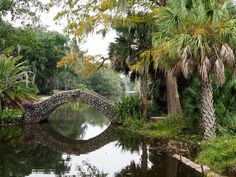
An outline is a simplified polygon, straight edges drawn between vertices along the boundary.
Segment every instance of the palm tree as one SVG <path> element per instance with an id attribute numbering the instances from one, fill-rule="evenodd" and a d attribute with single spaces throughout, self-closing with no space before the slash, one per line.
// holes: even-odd
<path id="1" fill-rule="evenodd" d="M 152 32 L 155 27 L 151 24 L 147 22 L 139 22 L 134 26 L 130 27 L 124 27 L 116 28 L 118 35 L 115 42 L 110 44 L 109 51 L 109 57 L 112 62 L 113 69 L 117 71 L 117 72 L 121 72 L 127 75 L 131 72 L 130 76 L 132 81 L 140 77 L 141 85 L 141 92 L 143 112 L 143 117 L 146 118 L 147 116 L 148 103 L 147 92 L 147 87 L 148 73 L 151 77 L 151 80 L 154 81 L 161 78 L 162 81 L 165 80 L 166 90 L 167 109 L 169 115 L 182 115 L 182 110 L 179 98 L 177 80 L 176 78 L 168 68 L 165 72 L 163 68 L 155 68 L 152 58 L 154 54 L 152 43 Z"/>
<path id="2" fill-rule="evenodd" d="M 21 57 L 7 57 L 1 53 L 0 58 L 0 108 L 3 109 L 7 107 L 8 106 L 12 106 L 19 107 L 21 102 L 25 100 L 30 100 L 34 99 L 34 96 L 36 92 L 36 87 L 33 83 L 32 78 L 33 78 L 28 65 L 26 61 L 21 61 Z"/>
<path id="3" fill-rule="evenodd" d="M 225 66 L 234 70 L 236 65 L 232 47 L 235 43 L 236 39 L 236 27 L 235 8 L 232 3 L 228 1 L 212 0 L 179 0 L 181 1 L 170 0 L 166 7 L 160 8 L 157 21 L 158 27 L 158 31 L 155 35 L 155 45 L 158 49 L 159 53 L 158 62 L 165 64 L 172 69 L 181 68 L 184 76 L 187 77 L 192 73 L 197 75 L 200 77 L 202 84 L 202 123 L 204 131 L 204 137 L 207 138 L 214 137 L 216 133 L 215 113 L 213 105 L 213 101 L 211 79 L 211 75 L 215 74 L 218 79 L 220 84 L 223 84 L 225 79 L 224 70 Z"/>
<path id="4" fill-rule="evenodd" d="M 123 27 L 115 28 L 119 36 L 117 37 L 115 42 L 110 44 L 109 49 L 109 57 L 112 62 L 113 69 L 116 71 L 121 72 L 127 75 L 131 72 L 130 76 L 131 80 L 136 80 L 134 79 L 140 78 L 140 82 L 141 86 L 140 89 L 142 101 L 142 115 L 143 119 L 147 119 L 148 101 L 148 84 L 147 86 L 148 81 L 149 61 L 151 60 L 147 58 L 152 56 L 144 57 L 145 52 L 149 51 L 149 54 L 152 47 L 152 38 L 151 33 L 152 25 L 144 22 L 135 25 L 131 27 Z"/>

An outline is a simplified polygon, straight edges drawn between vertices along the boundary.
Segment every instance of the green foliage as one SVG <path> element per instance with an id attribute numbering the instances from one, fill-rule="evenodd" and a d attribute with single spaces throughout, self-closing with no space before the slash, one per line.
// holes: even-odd
<path id="1" fill-rule="evenodd" d="M 73 89 L 75 84 L 78 84 L 76 83 L 87 85 L 84 81 L 83 83 L 83 79 L 69 71 L 64 69 L 59 69 L 55 72 L 54 77 L 52 83 L 54 88 L 60 90 L 64 90 Z"/>
<path id="2" fill-rule="evenodd" d="M 116 102 L 115 107 L 116 112 L 117 116 L 118 117 L 120 121 L 124 121 L 140 120 L 141 118 L 141 98 L 137 95 L 135 96 L 128 96 L 122 97 L 120 101 Z"/>
<path id="3" fill-rule="evenodd" d="M 147 135 L 152 136 L 160 137 L 169 139 L 171 138 L 176 139 L 180 139 L 184 134 L 185 133 L 185 138 L 187 138 L 189 134 L 187 132 L 184 132 L 185 125 L 183 119 L 182 119 L 178 117 L 167 117 L 155 123 L 152 122 L 145 124 L 142 128 L 140 132 Z"/>
<path id="4" fill-rule="evenodd" d="M 5 109 L 7 110 L 0 111 L 0 124 L 4 124 L 16 122 L 20 121 L 22 118 L 23 112 L 21 110 L 13 109 Z"/>
<path id="5" fill-rule="evenodd" d="M 116 145 L 117 146 L 122 148 L 122 150 L 126 151 L 128 150 L 132 152 L 132 153 L 134 152 L 138 152 L 140 149 L 140 143 L 141 145 L 143 138 L 144 140 L 144 136 L 141 136 L 135 132 L 125 129 L 120 129 L 118 132 L 118 141 Z"/>
<path id="6" fill-rule="evenodd" d="M 177 1 L 173 0 L 168 0 L 168 7 L 161 8 L 159 9 L 157 22 L 158 26 L 158 31 L 155 35 L 155 44 L 159 52 L 159 62 L 163 62 L 172 65 L 184 58 L 187 57 L 187 62 L 192 59 L 191 67 L 194 62 L 197 66 L 205 63 L 204 62 L 212 55 L 216 56 L 217 59 L 222 60 L 223 56 L 219 55 L 222 45 L 225 43 L 233 46 L 235 39 L 235 26 L 236 20 L 234 15 L 235 9 L 231 1 L 225 1 L 221 2 L 214 0 L 208 2 L 203 0 L 189 1 L 181 0 Z M 182 69 L 190 69 L 189 66 Z"/>
<path id="7" fill-rule="evenodd" d="M 197 158 L 197 162 L 210 166 L 213 170 L 220 173 L 224 173 L 228 174 L 230 173 L 231 169 L 231 168 L 235 168 L 236 160 L 236 147 L 235 149 L 236 141 L 236 137 L 234 136 L 230 136 L 224 135 L 226 136 L 221 136 L 208 141 L 203 143 L 201 152 L 199 153 Z M 229 175 L 234 175 L 236 174 L 231 174 Z"/>
<path id="8" fill-rule="evenodd" d="M 186 128 L 193 132 L 194 133 L 199 133 L 199 132 L 201 129 L 200 125 L 201 121 L 201 85 L 200 81 L 197 80 L 199 79 L 193 79 L 193 80 L 189 87 L 186 88 L 183 92 L 182 96 L 181 96 L 183 111 L 183 119 L 184 119 L 186 124 Z"/>
<path id="9" fill-rule="evenodd" d="M 1 53 L 0 58 L 0 103 L 1 109 L 3 109 L 8 106 L 13 106 L 18 107 L 22 101 L 27 100 L 33 100 L 37 91 L 37 90 L 33 82 L 33 77 L 32 73 L 29 69 L 29 66 L 26 61 L 21 60 L 21 57 L 7 57 Z"/>
<path id="10" fill-rule="evenodd" d="M 215 102 L 214 102 L 216 117 L 217 119 L 218 131 L 222 131 L 225 129 L 235 134 L 236 128 L 236 110 L 235 112 L 236 104 L 236 95 L 234 94 L 236 91 L 236 79 L 231 73 L 227 72 L 226 77 L 226 83 L 222 86 L 218 86 L 216 79 L 213 79 L 213 95 Z M 198 133 L 201 129 L 200 125 L 201 119 L 201 84 L 199 80 L 195 78 L 191 81 L 190 86 L 185 89 L 182 95 L 182 102 L 184 113 L 183 117 L 185 120 L 187 128 L 194 133 Z"/>
<path id="11" fill-rule="evenodd" d="M 65 89 L 70 89 L 81 88 L 81 86 L 86 87 L 86 89 L 92 90 L 100 94 L 105 95 L 119 95 L 123 93 L 124 91 L 124 85 L 119 75 L 108 68 L 97 71 L 97 72 L 94 73 L 88 78 L 87 79 L 66 70 L 61 70 L 56 73 L 53 80 L 53 84 L 55 88 L 64 90 Z"/>
<path id="12" fill-rule="evenodd" d="M 153 115 L 162 115 L 166 114 L 167 110 L 167 101 L 165 96 L 162 96 L 166 94 L 166 86 L 164 82 L 161 82 L 161 80 L 155 79 L 153 79 L 149 84 L 149 92 L 148 94 L 151 98 L 153 102 L 153 104 L 152 104 L 155 109 L 153 111 Z M 158 75 L 161 75 L 159 72 Z"/>
<path id="13" fill-rule="evenodd" d="M 214 98 L 215 102 L 214 101 L 215 110 L 217 121 L 219 131 L 223 129 L 221 128 L 228 130 L 230 133 L 235 134 L 236 132 L 236 84 L 236 78 L 233 74 L 228 72 L 227 74 L 226 81 L 224 85 L 219 87 L 217 84 L 216 79 L 213 83 L 213 89 L 214 87 L 213 94 Z"/>
<path id="14" fill-rule="evenodd" d="M 78 84 L 73 84 L 73 89 L 77 89 L 86 90 L 88 89 L 86 85 L 85 84 L 77 83 Z"/>
<path id="15" fill-rule="evenodd" d="M 65 37 L 65 36 L 62 35 L 56 32 L 48 32 L 44 30 L 39 28 L 40 29 L 27 29 L 31 32 L 33 32 L 35 42 L 33 46 L 34 47 L 27 46 L 23 46 L 21 52 L 20 52 L 25 59 L 28 60 L 32 68 L 36 75 L 35 80 L 41 94 L 50 94 L 54 88 L 53 87 L 52 82 L 54 74 L 57 70 L 56 65 L 57 63 L 66 53 L 67 48 L 65 46 L 67 41 Z"/>
<path id="16" fill-rule="evenodd" d="M 13 20 L 20 19 L 25 22 L 29 23 L 29 20 L 38 20 L 37 13 L 40 9 L 41 11 L 45 8 L 40 0 L 1 0 L 0 3 L 0 19 L 5 16 L 8 15 L 10 15 L 12 21 Z"/>
<path id="17" fill-rule="evenodd" d="M 82 139 L 86 132 L 87 127 L 88 129 L 88 124 L 91 125 L 96 125 L 102 128 L 104 127 L 104 128 L 109 125 L 109 122 L 106 117 L 94 108 L 90 107 L 90 106 L 79 103 L 75 104 L 76 103 L 68 103 L 63 105 L 57 109 L 50 115 L 50 120 L 53 122 L 52 126 L 56 131 L 65 136 L 74 139 Z"/>
<path id="18" fill-rule="evenodd" d="M 157 122 L 145 122 L 141 120 L 130 117 L 123 119 L 123 125 L 124 129 L 135 132 L 137 134 L 143 135 L 149 137 L 157 138 L 157 137 L 165 139 L 175 139 L 185 141 L 189 140 L 193 141 L 200 140 L 199 136 L 196 136 L 185 130 L 185 124 L 184 120 L 178 117 L 167 117 L 162 120 L 160 120 Z"/>
<path id="19" fill-rule="evenodd" d="M 154 27 L 154 23 L 144 22 L 140 22 L 133 26 L 123 26 L 121 25 L 115 28 L 116 32 L 117 32 L 118 36 L 115 40 L 115 42 L 110 43 L 109 48 L 109 59 L 111 60 L 113 69 L 118 72 L 120 72 L 130 76 L 131 80 L 138 78 L 140 73 L 144 72 L 144 68 L 148 66 L 150 64 L 152 45 L 152 32 Z M 132 13 L 134 14 L 129 14 L 127 18 L 131 16 L 135 16 L 141 18 L 145 16 L 145 13 Z M 132 72 L 131 74 L 128 72 Z"/>
<path id="20" fill-rule="evenodd" d="M 35 75 L 35 81 L 41 94 L 47 94 L 51 93 L 53 89 L 52 82 L 53 76 L 57 69 L 56 64 L 62 57 L 66 55 L 67 49 L 66 45 L 67 41 L 66 37 L 60 33 L 47 31 L 43 28 L 37 27 L 31 27 L 15 28 L 9 24 L 0 21 L 0 33 L 0 51 L 7 50 L 5 49 L 12 48 L 11 55 L 15 55 L 18 54 L 22 56 L 26 60 L 27 60 L 31 68 Z"/>
<path id="21" fill-rule="evenodd" d="M 17 126 L 13 128 L 12 126 L 4 126 L 0 128 L 0 140 L 6 140 L 21 136 L 24 134 L 22 127 L 19 127 Z"/>
<path id="22" fill-rule="evenodd" d="M 92 75 L 92 76 L 88 78 L 88 82 L 89 82 L 92 89 L 94 91 L 103 95 L 121 95 L 124 91 L 124 86 L 120 77 L 119 74 L 115 73 L 115 72 L 108 68 L 106 69 L 100 70 Z"/>

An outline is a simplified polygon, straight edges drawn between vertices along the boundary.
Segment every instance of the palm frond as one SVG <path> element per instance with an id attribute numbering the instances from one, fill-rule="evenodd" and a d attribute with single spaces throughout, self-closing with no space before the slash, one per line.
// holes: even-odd
<path id="1" fill-rule="evenodd" d="M 214 70 L 217 78 L 221 86 L 222 85 L 223 85 L 225 81 L 225 70 L 223 62 L 219 59 L 217 59 L 215 63 Z"/>
<path id="2" fill-rule="evenodd" d="M 233 68 L 235 61 L 235 59 L 233 51 L 229 46 L 228 44 L 223 44 L 221 49 L 220 54 L 223 60 L 228 67 Z"/>

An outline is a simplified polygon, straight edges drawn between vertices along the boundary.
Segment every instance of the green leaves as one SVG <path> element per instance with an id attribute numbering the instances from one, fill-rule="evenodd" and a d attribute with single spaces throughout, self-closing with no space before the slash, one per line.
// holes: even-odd
<path id="1" fill-rule="evenodd" d="M 0 111 L 0 124 L 2 124 L 13 123 L 21 120 L 23 114 L 22 111 L 14 109 L 5 109 L 7 110 Z"/>
<path id="2" fill-rule="evenodd" d="M 30 72 L 29 67 L 26 61 L 22 61 L 20 57 L 7 57 L 1 53 L 0 58 L 0 101 L 2 110 L 5 107 L 10 106 L 14 106 L 19 107 L 21 102 L 27 99 L 31 100 L 35 98 L 34 96 L 37 90 L 33 83 L 33 75 L 31 71 Z"/>
<path id="3" fill-rule="evenodd" d="M 116 102 L 115 109 L 116 109 L 116 113 L 118 117 L 121 121 L 124 121 L 126 119 L 141 119 L 141 98 L 138 96 L 125 96 L 127 97 L 123 97 L 120 101 Z"/>
<path id="4" fill-rule="evenodd" d="M 208 1 L 199 0 L 193 1 L 188 1 L 182 0 L 177 2 L 173 0 L 170 0 L 168 6 L 159 10 L 157 22 L 158 30 L 154 35 L 154 44 L 158 51 L 159 55 L 157 59 L 159 62 L 164 64 L 168 63 L 169 67 L 173 67 L 179 61 L 184 63 L 182 70 L 184 71 L 184 75 L 188 75 L 185 73 L 190 73 L 197 70 L 203 80 L 207 79 L 213 68 L 217 68 L 217 70 L 213 70 L 216 74 L 220 74 L 219 78 L 222 83 L 223 79 L 222 74 L 219 69 L 222 71 L 224 66 L 232 68 L 236 68 L 236 64 L 233 51 L 234 44 L 236 43 L 236 27 L 235 10 L 232 10 L 232 3 L 226 2 L 220 2 L 216 0 Z M 217 59 L 222 61 L 215 62 L 216 58 Z"/>
<path id="5" fill-rule="evenodd" d="M 13 20 L 20 19 L 22 23 L 29 23 L 34 21 L 34 22 L 39 20 L 37 12 L 40 11 L 44 10 L 46 8 L 42 3 L 40 0 L 1 0 L 0 5 L 0 19 L 5 16 L 7 15 L 12 18 L 10 19 Z"/>

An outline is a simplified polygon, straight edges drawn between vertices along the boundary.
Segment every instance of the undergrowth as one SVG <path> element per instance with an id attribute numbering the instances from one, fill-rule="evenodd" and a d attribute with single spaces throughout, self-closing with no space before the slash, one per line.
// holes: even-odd
<path id="1" fill-rule="evenodd" d="M 211 140 L 206 141 L 201 143 L 202 150 L 200 152 L 197 157 L 196 161 L 202 164 L 208 165 L 209 166 L 215 171 L 222 174 L 226 174 L 236 176 L 236 171 L 234 171 L 236 168 L 236 136 L 229 135 L 225 135 L 223 136 L 217 137 Z"/>
<path id="2" fill-rule="evenodd" d="M 2 111 L 0 111 L 0 124 L 6 124 L 20 121 L 22 117 L 23 113 L 21 110 L 15 109 L 6 109 Z"/>

